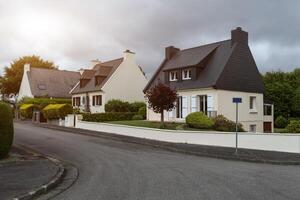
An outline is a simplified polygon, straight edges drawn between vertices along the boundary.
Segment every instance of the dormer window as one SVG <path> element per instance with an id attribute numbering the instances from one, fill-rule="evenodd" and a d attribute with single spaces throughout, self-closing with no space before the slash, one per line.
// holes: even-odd
<path id="1" fill-rule="evenodd" d="M 191 78 L 191 69 L 186 69 L 182 70 L 182 80 L 190 80 Z"/>
<path id="2" fill-rule="evenodd" d="M 177 72 L 175 71 L 171 72 L 169 74 L 169 80 L 172 81 L 177 81 L 178 79 Z"/>

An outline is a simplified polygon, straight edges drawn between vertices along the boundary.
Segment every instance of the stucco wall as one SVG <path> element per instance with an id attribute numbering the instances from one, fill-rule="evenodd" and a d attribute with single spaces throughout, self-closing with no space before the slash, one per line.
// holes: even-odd
<path id="1" fill-rule="evenodd" d="M 99 91 L 100 92 L 91 92 L 82 94 L 78 94 L 72 95 L 72 101 L 74 97 L 80 97 L 81 99 L 81 106 L 79 107 L 81 111 L 84 111 L 85 107 L 86 106 L 82 104 L 82 100 L 84 96 L 85 98 L 87 95 L 87 93 L 89 97 L 89 101 L 90 109 L 91 113 L 97 113 L 104 112 L 104 108 L 106 97 L 105 99 L 105 95 L 104 93 Z M 96 95 L 102 95 L 102 105 L 100 106 L 93 106 L 92 104 L 93 96 L 95 96 Z"/>
<path id="2" fill-rule="evenodd" d="M 20 87 L 18 97 L 18 101 L 19 101 L 24 97 L 33 97 L 30 86 L 29 80 L 27 75 L 27 71 L 30 70 L 30 65 L 29 68 L 25 71 L 24 71 Z"/>

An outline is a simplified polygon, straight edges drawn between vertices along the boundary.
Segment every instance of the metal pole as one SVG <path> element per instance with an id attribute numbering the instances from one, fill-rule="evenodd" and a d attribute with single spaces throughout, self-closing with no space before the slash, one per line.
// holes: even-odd
<path id="1" fill-rule="evenodd" d="M 238 103 L 236 103 L 236 143 L 235 154 L 238 154 Z"/>

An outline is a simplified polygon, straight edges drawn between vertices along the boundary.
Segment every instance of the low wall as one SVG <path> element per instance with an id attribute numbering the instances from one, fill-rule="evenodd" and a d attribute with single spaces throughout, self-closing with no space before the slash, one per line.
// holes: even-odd
<path id="1" fill-rule="evenodd" d="M 184 143 L 193 144 L 208 145 L 230 147 L 235 147 L 235 133 L 227 133 L 208 131 L 204 132 L 192 131 L 170 130 L 166 130 L 147 128 L 136 127 L 103 123 L 87 122 L 78 120 L 76 124 L 76 128 L 78 128 L 96 131 L 104 132 L 149 139 L 177 143 Z M 275 134 L 253 133 L 239 133 L 239 147 L 243 148 L 285 152 L 300 153 L 300 134 Z"/>

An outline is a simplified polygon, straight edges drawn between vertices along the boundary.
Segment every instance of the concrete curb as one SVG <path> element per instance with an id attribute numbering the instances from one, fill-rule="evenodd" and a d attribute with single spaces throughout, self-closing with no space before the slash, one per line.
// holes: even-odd
<path id="1" fill-rule="evenodd" d="M 47 184 L 43 185 L 38 188 L 27 193 L 23 195 L 13 198 L 13 200 L 29 200 L 33 199 L 38 196 L 44 194 L 48 192 L 59 184 L 60 184 L 62 180 L 66 173 L 66 170 L 62 162 L 54 158 L 47 156 L 43 156 L 46 158 L 56 165 L 58 166 L 58 170 L 56 174 Z"/>
<path id="2" fill-rule="evenodd" d="M 194 151 L 188 148 L 185 148 L 179 144 L 154 140 L 139 138 L 128 136 L 119 135 L 110 133 L 93 131 L 82 129 L 66 127 L 44 124 L 36 124 L 37 126 L 45 128 L 63 131 L 69 132 L 74 134 L 78 134 L 108 139 L 125 142 L 145 145 L 163 149 L 168 150 L 174 152 L 187 154 L 191 155 L 209 157 L 227 160 L 242 161 L 255 163 L 259 163 L 279 165 L 300 165 L 300 159 L 296 160 L 279 160 L 259 158 L 253 154 L 251 155 L 235 155 L 234 153 L 230 154 L 223 153 L 217 152 L 213 153 L 205 150 L 206 146 L 204 145 L 194 145 L 196 146 L 203 147 L 204 150 L 200 151 Z M 256 150 L 249 150 L 253 152 L 266 152 L 268 151 Z M 220 147 L 214 147 L 210 146 L 206 148 L 215 149 Z M 226 148 L 229 149 L 234 149 L 232 148 Z M 239 149 L 242 151 L 244 149 Z M 275 154 L 280 154 L 276 152 Z"/>

